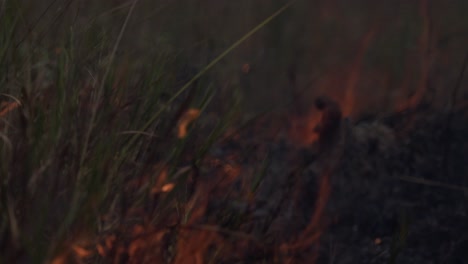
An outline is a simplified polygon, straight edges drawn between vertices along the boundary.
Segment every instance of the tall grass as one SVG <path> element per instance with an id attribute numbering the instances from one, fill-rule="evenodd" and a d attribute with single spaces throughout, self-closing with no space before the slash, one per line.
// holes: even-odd
<path id="1" fill-rule="evenodd" d="M 176 136 L 175 127 L 183 114 L 190 108 L 206 110 L 215 92 L 204 77 L 211 68 L 248 38 L 289 7 L 291 2 L 259 24 L 200 70 L 179 74 L 192 63 L 160 44 L 145 53 L 145 57 L 133 58 L 131 52 L 126 53 L 121 42 L 138 1 L 107 11 L 79 26 L 63 16 L 74 12 L 60 11 L 52 19 L 47 19 L 54 2 L 37 18 L 36 25 L 31 25 L 24 19 L 29 7 L 14 1 L 4 1 L 0 11 L 0 78 L 2 110 L 1 122 L 1 200 L 0 247 L 3 263 L 42 263 L 47 260 L 57 263 L 69 263 L 74 257 L 69 248 L 78 241 L 87 240 L 109 227 L 99 221 L 102 216 L 110 214 L 115 221 L 121 221 L 130 210 L 151 202 L 148 193 L 160 174 L 167 171 L 171 180 L 190 156 L 192 166 L 196 166 L 229 123 L 237 108 L 233 106 L 219 124 L 210 124 L 212 131 L 202 129 L 203 133 L 209 133 L 205 140 L 198 140 L 191 134 L 181 139 Z M 188 174 L 183 172 L 174 191 L 156 206 L 158 211 L 153 220 L 157 219 L 174 206 L 182 206 L 189 198 L 184 182 Z M 99 25 L 102 16 L 127 9 L 127 16 L 120 24 L 120 31 L 116 37 Z M 134 189 L 131 197 L 127 197 L 127 184 L 148 174 L 152 175 L 146 183 Z M 237 104 L 235 98 L 226 104 Z M 175 90 L 182 82 L 186 82 L 180 89 Z M 6 108 L 18 102 L 18 107 Z"/>

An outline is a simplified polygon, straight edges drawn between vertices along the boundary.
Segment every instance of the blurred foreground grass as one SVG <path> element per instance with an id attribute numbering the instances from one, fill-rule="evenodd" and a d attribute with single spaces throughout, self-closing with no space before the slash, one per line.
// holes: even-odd
<path id="1" fill-rule="evenodd" d="M 140 16 L 133 14 L 138 0 L 110 8 L 96 4 L 87 6 L 84 14 L 70 7 L 80 8 L 80 4 L 72 1 L 58 4 L 57 11 L 53 1 L 36 20 L 26 17 L 35 14 L 33 4 L 24 6 L 21 2 L 5 1 L 1 10 L 0 82 L 2 87 L 1 178 L 1 205 L 0 246 L 2 253 L 2 263 L 41 263 L 48 259 L 55 263 L 68 263 L 67 246 L 104 229 L 100 220 L 103 215 L 121 211 L 122 215 L 148 201 L 148 192 L 152 193 L 151 184 L 158 180 L 153 176 L 145 183 L 135 189 L 133 197 L 129 202 L 123 194 L 131 178 L 138 179 L 144 174 L 151 172 L 155 175 L 168 169 L 170 179 L 177 168 L 185 164 L 196 166 L 237 111 L 238 100 L 236 96 L 222 102 L 225 110 L 215 114 L 212 120 L 198 126 L 199 137 L 187 133 L 187 126 L 206 110 L 215 93 L 212 82 L 204 73 L 245 40 L 240 39 L 217 58 L 213 58 L 201 67 L 171 48 L 162 36 L 155 38 L 150 49 L 145 49 L 144 54 L 138 54 L 122 38 L 132 32 L 127 27 Z M 184 202 L 179 196 L 166 199 L 157 207 L 160 211 Z M 287 5 L 243 37 L 248 37 L 286 9 Z M 162 186 L 164 193 L 174 188 L 172 184 Z"/>

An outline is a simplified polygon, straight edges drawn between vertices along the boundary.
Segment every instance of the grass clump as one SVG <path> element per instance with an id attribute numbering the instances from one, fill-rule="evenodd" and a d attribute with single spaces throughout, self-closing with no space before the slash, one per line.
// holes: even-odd
<path id="1" fill-rule="evenodd" d="M 193 193 L 203 157 L 233 119 L 236 112 L 236 97 L 226 104 L 232 106 L 229 112 L 215 117 L 219 122 L 205 122 L 205 126 L 194 124 L 184 137 L 176 133 L 184 114 L 193 109 L 202 113 L 209 110 L 215 91 L 206 75 L 211 68 L 230 52 L 288 7 L 289 3 L 236 42 L 205 67 L 194 66 L 159 39 L 152 50 L 145 50 L 145 57 L 136 57 L 127 49 L 129 40 L 125 38 L 138 1 L 105 11 L 99 4 L 91 5 L 88 10 L 102 10 L 90 18 L 73 12 L 74 2 L 70 1 L 55 12 L 54 0 L 36 19 L 26 19 L 35 5 L 29 6 L 20 1 L 3 1 L 0 7 L 0 156 L 1 163 L 0 190 L 1 199 L 0 230 L 1 263 L 67 263 L 87 258 L 91 261 L 110 258 L 147 263 L 150 259 L 136 259 L 136 250 L 141 249 L 135 241 L 144 241 L 146 246 L 159 247 L 165 260 L 174 259 L 177 243 L 177 233 L 161 226 L 170 224 L 177 226 L 199 212 L 187 205 Z M 128 248 L 124 255 L 109 250 L 119 250 L 118 244 L 127 240 L 134 241 L 134 249 Z M 134 229 L 130 237 L 116 237 L 115 232 L 126 227 Z M 128 224 L 127 219 L 137 219 L 137 223 Z M 191 133 L 193 126 L 202 136 Z"/>

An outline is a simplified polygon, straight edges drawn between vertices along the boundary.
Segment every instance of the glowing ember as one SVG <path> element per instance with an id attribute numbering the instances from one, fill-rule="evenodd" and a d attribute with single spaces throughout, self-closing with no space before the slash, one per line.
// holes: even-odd
<path id="1" fill-rule="evenodd" d="M 168 192 L 172 190 L 174 188 L 175 184 L 173 183 L 167 183 L 169 184 L 165 184 L 161 189 L 162 192 Z"/>
<path id="2" fill-rule="evenodd" d="M 380 245 L 382 243 L 382 239 L 378 237 L 374 239 L 374 244 L 376 245 Z"/>
<path id="3" fill-rule="evenodd" d="M 93 253 L 92 251 L 80 246 L 76 245 L 75 244 L 72 248 L 74 252 L 77 256 L 81 258 L 85 258 L 90 257 Z"/>
<path id="4" fill-rule="evenodd" d="M 196 109 L 190 109 L 186 111 L 180 119 L 178 125 L 178 138 L 182 138 L 186 137 L 187 133 L 188 126 L 195 120 L 199 117 L 200 113 L 200 110 Z"/>

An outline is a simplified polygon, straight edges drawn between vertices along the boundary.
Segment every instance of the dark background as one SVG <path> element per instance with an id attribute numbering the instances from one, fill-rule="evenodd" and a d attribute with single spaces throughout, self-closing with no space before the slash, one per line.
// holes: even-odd
<path id="1" fill-rule="evenodd" d="M 247 111 L 258 111 L 285 106 L 289 100 L 299 100 L 301 105 L 308 105 L 315 94 L 324 93 L 332 96 L 343 103 L 346 113 L 393 111 L 396 107 L 406 104 L 409 97 L 415 96 L 418 102 L 421 98 L 443 108 L 447 106 L 468 45 L 468 3 L 462 0 L 440 1 L 327 1 L 299 1 L 249 39 L 224 59 L 211 71 L 209 81 L 213 83 L 221 96 L 229 96 L 233 90 L 240 89 L 244 97 Z M 286 1 L 204 1 L 177 0 L 171 1 L 150 1 L 140 0 L 119 48 L 120 60 L 141 61 L 140 67 L 145 67 L 145 58 L 156 51 L 162 51 L 175 58 L 180 62 L 173 71 L 179 71 L 187 65 L 196 72 L 206 65 L 235 41 L 282 6 Z M 30 1 L 21 4 L 27 7 L 23 19 L 40 36 L 50 49 L 73 30 L 75 38 L 85 46 L 94 44 L 103 39 L 115 39 L 132 1 Z M 457 104 L 463 104 L 466 96 L 466 79 L 463 84 L 464 90 L 457 99 Z M 297 83 L 293 85 L 287 76 L 292 70 L 297 76 Z M 79 39 L 91 32 L 95 32 L 95 40 Z M 249 74 L 241 73 L 243 64 L 249 64 Z"/>

